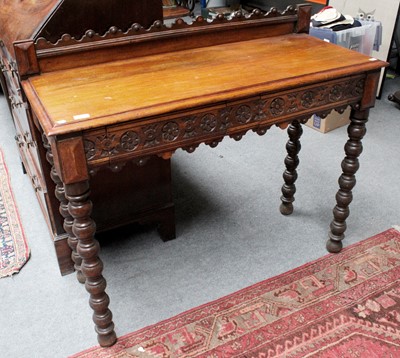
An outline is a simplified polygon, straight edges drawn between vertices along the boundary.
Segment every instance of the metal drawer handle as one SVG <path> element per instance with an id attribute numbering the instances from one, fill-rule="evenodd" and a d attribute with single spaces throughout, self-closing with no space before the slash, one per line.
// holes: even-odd
<path id="1" fill-rule="evenodd" d="M 3 72 L 9 71 L 8 70 L 6 66 L 5 63 L 1 57 L 0 58 L 0 70 Z"/>
<path id="2" fill-rule="evenodd" d="M 33 175 L 31 179 L 35 192 L 41 191 L 42 189 L 39 182 L 37 175 Z"/>
<path id="3" fill-rule="evenodd" d="M 12 77 L 16 78 L 15 79 L 19 80 L 18 72 L 17 67 L 17 65 L 15 61 L 11 61 L 9 65 Z"/>
<path id="4" fill-rule="evenodd" d="M 10 99 L 10 103 L 12 108 L 16 108 L 22 106 L 23 104 L 23 102 L 21 101 L 17 101 L 15 97 L 16 96 L 11 95 L 9 97 Z"/>
<path id="5" fill-rule="evenodd" d="M 15 135 L 14 139 L 16 140 L 17 144 L 19 147 L 23 147 L 24 145 L 24 140 L 23 142 L 22 137 L 20 134 L 16 134 L 18 135 Z"/>
<path id="6" fill-rule="evenodd" d="M 34 147 L 34 142 L 30 137 L 30 133 L 27 131 L 26 131 L 23 136 L 23 138 L 28 148 L 31 146 Z"/>

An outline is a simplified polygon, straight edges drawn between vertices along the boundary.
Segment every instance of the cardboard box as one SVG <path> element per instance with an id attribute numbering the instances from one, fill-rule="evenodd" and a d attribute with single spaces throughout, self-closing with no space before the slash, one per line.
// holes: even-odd
<path id="1" fill-rule="evenodd" d="M 348 107 L 342 115 L 337 112 L 333 111 L 325 118 L 321 118 L 317 115 L 313 115 L 306 123 L 306 125 L 322 133 L 325 133 L 337 128 L 350 124 L 350 107 Z"/>

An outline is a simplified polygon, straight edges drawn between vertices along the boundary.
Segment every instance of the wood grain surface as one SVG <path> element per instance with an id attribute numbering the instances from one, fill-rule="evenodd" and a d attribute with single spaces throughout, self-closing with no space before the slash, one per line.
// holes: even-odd
<path id="1" fill-rule="evenodd" d="M 34 91 L 40 99 L 31 103 L 35 110 L 44 114 L 48 122 L 43 124 L 48 135 L 66 133 L 78 129 L 83 130 L 95 127 L 148 117 L 224 101 L 242 98 L 287 88 L 319 82 L 368 70 L 372 70 L 382 67 L 383 63 L 358 53 L 333 45 L 303 34 L 293 34 L 195 49 L 148 56 L 69 70 L 47 73 L 28 79 L 23 88 L 28 92 Z"/>

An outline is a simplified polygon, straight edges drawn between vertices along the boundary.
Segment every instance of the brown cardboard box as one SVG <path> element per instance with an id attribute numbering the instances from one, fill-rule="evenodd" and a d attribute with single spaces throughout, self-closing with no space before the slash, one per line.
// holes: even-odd
<path id="1" fill-rule="evenodd" d="M 348 107 L 342 115 L 337 112 L 333 111 L 325 118 L 321 118 L 317 115 L 313 115 L 306 123 L 306 125 L 322 133 L 325 133 L 342 126 L 348 125 L 350 122 L 350 107 Z"/>

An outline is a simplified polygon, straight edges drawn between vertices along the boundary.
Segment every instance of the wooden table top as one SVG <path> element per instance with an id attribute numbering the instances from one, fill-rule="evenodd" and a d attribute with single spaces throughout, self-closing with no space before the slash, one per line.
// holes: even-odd
<path id="1" fill-rule="evenodd" d="M 78 68 L 41 74 L 23 81 L 23 87 L 35 112 L 40 114 L 40 121 L 47 135 L 55 135 L 120 123 L 124 121 L 150 117 L 166 113 L 234 100 L 306 85 L 377 69 L 385 66 L 383 62 L 320 40 L 304 34 L 285 35 L 166 53 Z"/>

